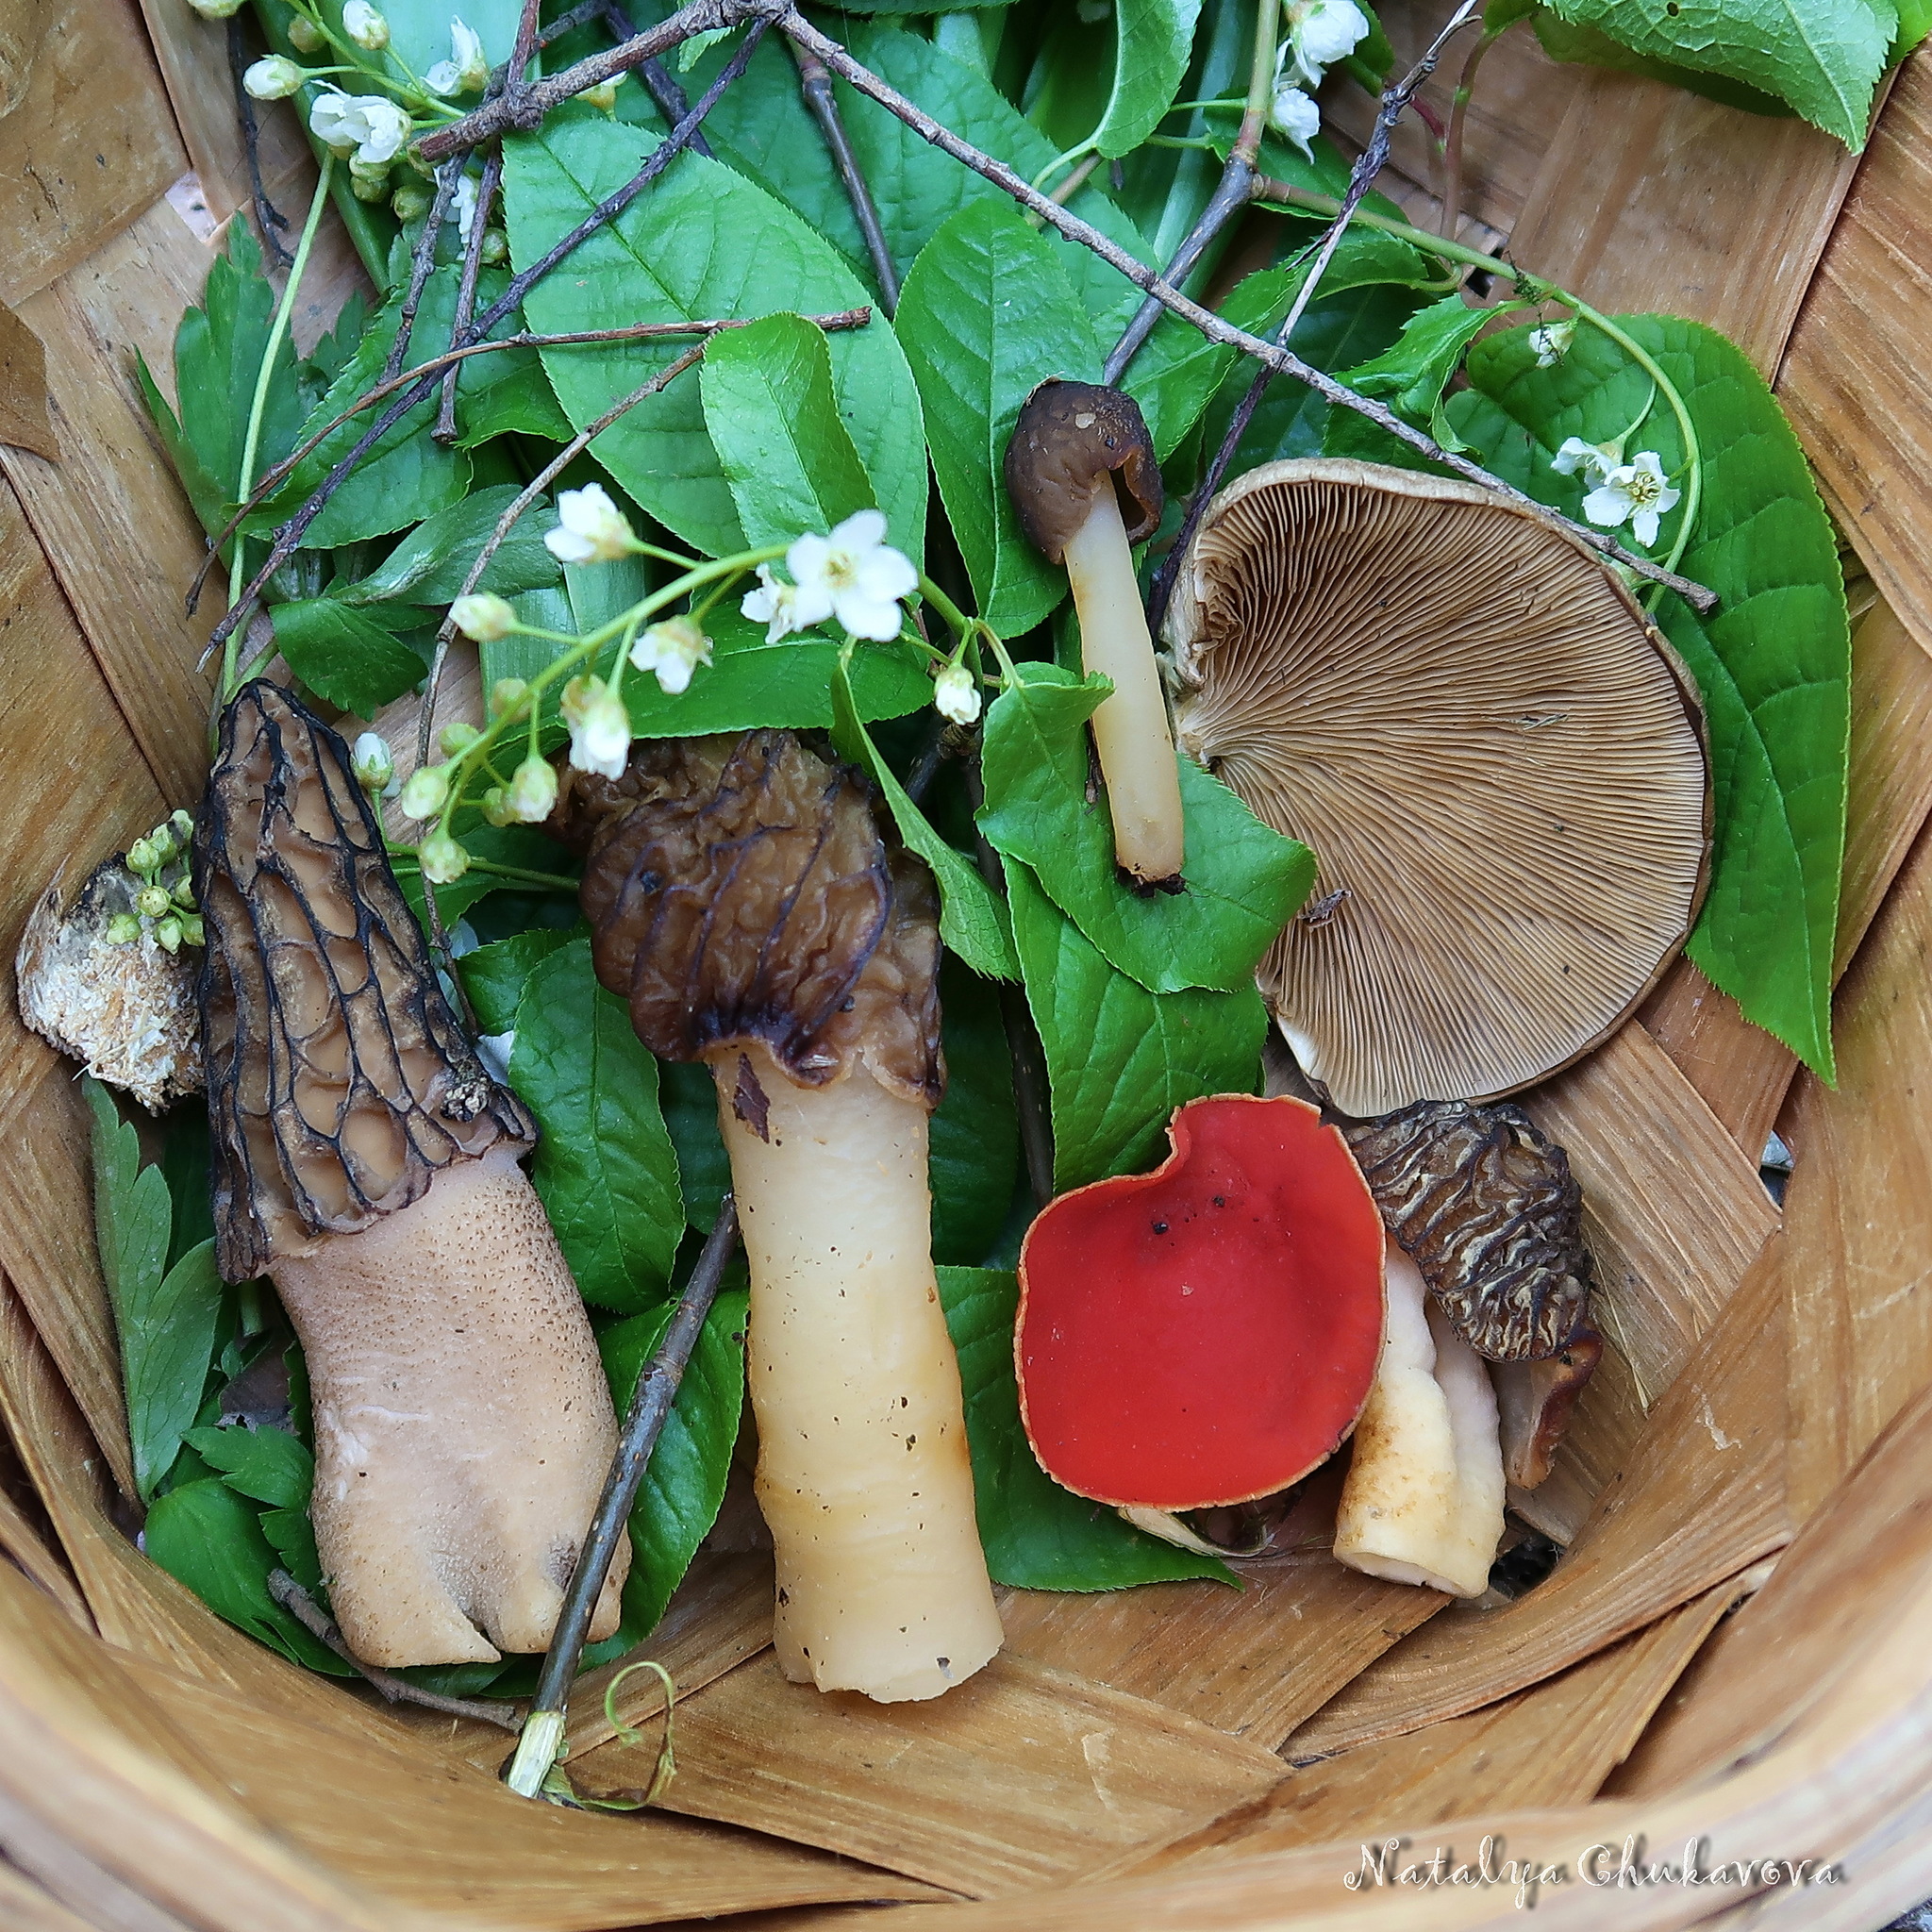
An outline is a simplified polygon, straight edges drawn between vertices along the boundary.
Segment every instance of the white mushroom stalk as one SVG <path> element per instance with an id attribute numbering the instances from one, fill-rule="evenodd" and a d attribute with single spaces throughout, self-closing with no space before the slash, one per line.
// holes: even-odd
<path id="1" fill-rule="evenodd" d="M 1352 1461 L 1343 1486 L 1333 1545 L 1336 1559 L 1367 1574 L 1471 1598 L 1483 1593 L 1503 1531 L 1504 1484 L 1497 1404 L 1485 1364 L 1430 1301 L 1421 1274 L 1406 1254 L 1391 1241 L 1386 1258 L 1387 1328 L 1374 1383 L 1355 1434 Z"/>

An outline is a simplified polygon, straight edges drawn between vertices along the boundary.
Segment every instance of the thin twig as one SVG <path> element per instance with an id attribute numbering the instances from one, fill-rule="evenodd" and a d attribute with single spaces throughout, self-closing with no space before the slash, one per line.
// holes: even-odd
<path id="1" fill-rule="evenodd" d="M 503 159 L 500 148 L 492 151 L 485 159 L 465 246 L 451 340 L 453 349 L 465 338 L 474 314 L 489 212 L 496 196 L 502 179 Z M 443 372 L 439 413 L 431 432 L 433 440 L 445 447 L 457 441 L 456 404 L 459 369 L 454 364 Z M 535 0 L 529 0 L 528 13 L 534 15 Z"/>
<path id="2" fill-rule="evenodd" d="M 591 87 L 636 69 L 699 34 L 735 26 L 750 20 L 769 17 L 769 0 L 762 7 L 752 0 L 694 0 L 662 22 L 618 45 L 532 84 L 514 97 L 507 93 L 424 138 L 416 149 L 424 160 L 435 163 L 454 154 L 471 151 L 508 131 L 533 131 L 550 109 Z"/>
<path id="3" fill-rule="evenodd" d="M 241 18 L 232 14 L 227 21 L 226 47 L 257 224 L 271 265 L 287 270 L 293 260 L 277 231 L 287 232 L 291 225 L 268 198 L 260 170 L 258 123 L 253 100 L 246 91 L 243 78 L 251 60 Z"/>
<path id="4" fill-rule="evenodd" d="M 512 1707 L 506 1705 L 450 1697 L 417 1687 L 385 1670 L 365 1663 L 352 1654 L 336 1624 L 300 1584 L 284 1570 L 275 1569 L 268 1577 L 269 1593 L 310 1633 L 355 1670 L 390 1703 L 405 1702 L 516 1732 L 522 1724 Z"/>
<path id="5" fill-rule="evenodd" d="M 794 11 L 787 11 L 776 23 L 782 32 L 817 53 L 832 70 L 893 114 L 929 142 L 998 187 L 1069 239 L 1082 244 L 1172 311 L 1191 323 L 1208 341 L 1239 349 L 1274 372 L 1299 379 L 1329 402 L 1362 415 L 1417 451 L 1646 578 L 1676 592 L 1702 612 L 1714 607 L 1717 594 L 1629 550 L 1600 531 L 1564 517 L 1458 453 L 1448 451 L 1377 400 L 1361 395 L 1285 348 L 1241 330 L 1183 293 L 1098 230 L 1034 189 L 1013 170 L 951 132 Z"/>
<path id="6" fill-rule="evenodd" d="M 436 188 L 424 230 L 412 253 L 410 279 L 398 315 L 398 326 L 383 369 L 384 383 L 393 381 L 401 370 L 411 341 L 416 317 L 425 291 L 434 270 L 436 247 L 465 163 L 461 157 L 441 164 L 436 171 Z M 287 474 L 280 464 L 270 475 Z"/>
<path id="7" fill-rule="evenodd" d="M 690 111 L 686 91 L 659 58 L 653 57 L 641 61 L 635 71 L 665 121 L 674 126 Z M 635 37 L 636 27 L 619 0 L 598 0 L 609 30 L 622 42 Z M 694 136 L 690 144 L 693 152 L 712 159 L 713 151 L 701 134 Z"/>
<path id="8" fill-rule="evenodd" d="M 899 291 L 899 279 L 874 196 L 850 141 L 835 96 L 830 71 L 817 56 L 793 42 L 788 42 L 798 68 L 802 97 L 818 125 L 860 230 L 889 319 L 896 310 Z"/>
<path id="9" fill-rule="evenodd" d="M 587 449 L 594 439 L 630 409 L 666 388 L 675 377 L 703 358 L 704 342 L 691 347 L 572 439 L 530 481 L 507 508 L 477 553 L 458 594 L 458 601 L 473 591 L 519 521 L 569 463 Z M 417 760 L 419 767 L 429 763 L 434 708 L 444 665 L 457 630 L 453 616 L 446 616 L 440 628 L 418 714 Z"/>
<path id="10" fill-rule="evenodd" d="M 506 94 L 521 94 L 527 87 L 529 66 L 540 42 L 540 21 L 541 0 L 523 0 L 519 17 L 519 24 L 510 57 L 506 65 L 504 87 Z"/>
<path id="11" fill-rule="evenodd" d="M 577 29 L 607 17 L 607 0 L 579 0 L 577 4 L 541 27 L 536 38 L 537 48 L 545 49 Z"/>
<path id="12" fill-rule="evenodd" d="M 525 1797 L 536 1797 L 562 1742 L 568 1693 L 579 1664 L 590 1624 L 641 1481 L 738 1241 L 739 1225 L 735 1198 L 728 1191 L 721 1201 L 718 1216 L 653 1358 L 640 1377 L 598 1507 L 580 1551 L 508 1778 L 511 1789 Z"/>
<path id="13" fill-rule="evenodd" d="M 1463 155 L 1467 111 L 1476 76 L 1486 55 L 1501 33 L 1484 30 L 1467 56 L 1456 91 L 1443 145 L 1444 187 L 1440 228 L 1444 238 L 1455 241 L 1460 218 L 1460 207 L 1463 185 Z"/>

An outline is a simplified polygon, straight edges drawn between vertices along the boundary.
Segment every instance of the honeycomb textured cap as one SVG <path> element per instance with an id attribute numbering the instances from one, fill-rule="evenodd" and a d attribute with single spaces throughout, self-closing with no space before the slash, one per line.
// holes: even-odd
<path id="1" fill-rule="evenodd" d="M 693 739 L 640 741 L 621 779 L 573 774 L 549 828 L 587 856 L 581 895 L 600 982 L 627 1000 L 637 1035 L 660 1058 L 715 1060 L 756 1040 L 799 1086 L 824 1086 L 839 1078 L 858 1056 L 881 1085 L 931 1109 L 943 1092 L 937 989 L 939 944 L 935 893 L 924 865 L 883 842 L 862 774 L 820 758 L 788 731 L 759 730 Z"/>
<path id="2" fill-rule="evenodd" d="M 369 802 L 353 776 L 347 745 L 286 690 L 259 679 L 244 687 L 227 706 L 194 838 L 193 882 L 208 935 L 200 988 L 203 1058 L 207 1073 L 218 1262 L 227 1280 L 247 1280 L 325 1234 L 354 1232 L 422 1197 L 438 1171 L 502 1144 L 531 1146 L 536 1129 L 519 1102 L 491 1078 L 440 987 L 419 926 L 399 889 Z"/>
<path id="3" fill-rule="evenodd" d="M 1215 499 L 1179 573 L 1165 631 L 1174 653 L 1179 742 L 1275 827 L 1308 843 L 1320 864 L 1315 898 L 1264 958 L 1258 980 L 1303 1070 L 1349 1115 L 1375 1118 L 1424 1099 L 1491 1099 L 1518 1090 L 1579 1058 L 1621 1024 L 1673 958 L 1695 917 L 1707 878 L 1709 786 L 1699 714 L 1687 675 L 1612 572 L 1566 532 L 1470 484 L 1341 459 L 1304 459 L 1261 466 Z"/>

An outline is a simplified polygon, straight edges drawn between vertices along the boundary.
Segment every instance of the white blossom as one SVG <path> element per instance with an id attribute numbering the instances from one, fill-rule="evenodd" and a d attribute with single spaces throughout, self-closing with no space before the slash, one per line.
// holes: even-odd
<path id="1" fill-rule="evenodd" d="M 576 769 L 616 779 L 625 773 L 632 734 L 628 714 L 621 698 L 597 678 L 580 675 L 568 682 L 560 698 L 560 712 L 571 735 L 570 761 Z"/>
<path id="2" fill-rule="evenodd" d="M 411 125 L 408 115 L 393 102 L 380 95 L 353 96 L 332 87 L 319 94 L 310 110 L 309 125 L 316 137 L 339 155 L 349 155 L 366 167 L 381 167 L 393 160 L 410 136 Z"/>
<path id="3" fill-rule="evenodd" d="M 556 804 L 558 789 L 557 774 L 548 760 L 533 755 L 523 761 L 512 774 L 505 802 L 512 818 L 521 823 L 539 823 L 547 818 Z"/>
<path id="4" fill-rule="evenodd" d="M 263 101 L 285 99 L 294 94 L 304 83 L 306 72 L 298 62 L 282 56 L 269 56 L 252 62 L 243 75 L 243 90 L 253 98 Z"/>
<path id="5" fill-rule="evenodd" d="M 1668 483 L 1657 453 L 1643 450 L 1628 463 L 1611 469 L 1584 499 L 1582 508 L 1590 523 L 1609 529 L 1620 525 L 1627 517 L 1637 541 L 1647 548 L 1657 541 L 1660 516 L 1678 504 L 1681 492 Z"/>
<path id="6" fill-rule="evenodd" d="M 189 0 L 192 10 L 202 18 L 211 21 L 225 21 L 239 11 L 242 0 Z"/>
<path id="7" fill-rule="evenodd" d="M 1319 85 L 1327 67 L 1348 57 L 1371 30 L 1369 19 L 1352 0 L 1289 0 L 1283 10 L 1289 29 L 1289 41 L 1299 81 L 1310 88 Z"/>
<path id="8" fill-rule="evenodd" d="M 631 553 L 636 541 L 625 517 L 600 484 L 591 483 L 579 490 L 560 491 L 557 506 L 560 524 L 544 535 L 545 545 L 561 562 L 572 564 L 617 560 Z"/>
<path id="9" fill-rule="evenodd" d="M 668 694 L 679 694 L 689 688 L 694 667 L 712 663 L 712 641 L 691 617 L 683 615 L 656 624 L 643 631 L 631 647 L 630 661 L 638 670 L 654 673 L 661 690 Z"/>
<path id="10" fill-rule="evenodd" d="M 479 183 L 475 177 L 466 173 L 458 177 L 453 196 L 453 203 L 449 219 L 453 219 L 458 227 L 460 241 L 467 243 L 476 213 Z"/>
<path id="11" fill-rule="evenodd" d="M 766 642 L 774 643 L 817 621 L 801 617 L 798 588 L 777 578 L 768 563 L 758 566 L 758 588 L 746 593 L 741 602 L 741 611 L 747 619 L 767 624 Z"/>
<path id="12" fill-rule="evenodd" d="M 390 26 L 384 15 L 368 0 L 346 0 L 341 15 L 343 30 L 351 41 L 366 51 L 380 52 L 389 46 L 391 36 Z"/>
<path id="13" fill-rule="evenodd" d="M 432 92 L 444 96 L 479 92 L 488 84 L 490 69 L 480 36 L 459 18 L 452 18 L 451 25 L 453 58 L 433 64 L 423 78 Z"/>
<path id="14" fill-rule="evenodd" d="M 1320 111 L 1315 100 L 1285 78 L 1276 81 L 1268 119 L 1270 126 L 1301 150 L 1306 158 L 1312 159 L 1310 143 L 1320 127 Z"/>
<path id="15" fill-rule="evenodd" d="M 473 593 L 458 598 L 449 610 L 451 619 L 463 634 L 477 642 L 497 641 L 511 634 L 517 623 L 515 610 L 505 598 L 490 593 Z"/>
<path id="16" fill-rule="evenodd" d="M 352 772 L 358 782 L 366 791 L 385 797 L 392 796 L 400 790 L 401 782 L 396 773 L 392 755 L 387 741 L 378 734 L 370 730 L 358 736 L 352 751 Z"/>
<path id="17" fill-rule="evenodd" d="M 851 636 L 886 642 L 899 636 L 903 620 L 898 601 L 918 589 L 918 572 L 904 555 L 884 542 L 888 524 L 883 512 L 868 508 L 843 520 L 827 537 L 810 533 L 800 537 L 787 551 L 786 563 L 797 588 L 797 627 L 805 627 L 833 616 Z"/>
<path id="18" fill-rule="evenodd" d="M 963 663 L 948 663 L 939 671 L 935 679 L 934 705 L 942 716 L 960 725 L 969 725 L 976 720 L 981 710 L 981 695 L 972 673 Z"/>
<path id="19" fill-rule="evenodd" d="M 1560 360 L 1568 351 L 1576 327 L 1574 318 L 1561 322 L 1535 326 L 1530 331 L 1529 340 L 1539 368 L 1550 368 Z"/>
<path id="20" fill-rule="evenodd" d="M 1581 474 L 1586 484 L 1593 486 L 1601 483 L 1611 469 L 1621 462 L 1621 447 L 1615 442 L 1592 444 L 1576 436 L 1568 437 L 1552 459 L 1552 468 L 1557 475 L 1568 475 Z"/>

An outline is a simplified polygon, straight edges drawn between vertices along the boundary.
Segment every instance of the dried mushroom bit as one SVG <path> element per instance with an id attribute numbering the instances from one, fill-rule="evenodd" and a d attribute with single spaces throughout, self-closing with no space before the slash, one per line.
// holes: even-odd
<path id="1" fill-rule="evenodd" d="M 1280 1029 L 1306 1072 L 1345 1114 L 1374 1119 L 1425 1098 L 1491 1099 L 1518 1090 L 1580 1057 L 1616 1028 L 1674 955 L 1702 902 L 1708 847 L 1708 783 L 1699 711 L 1687 675 L 1612 572 L 1569 535 L 1472 485 L 1344 459 L 1303 459 L 1260 466 L 1216 497 L 1179 571 L 1165 630 L 1174 650 L 1179 745 L 1230 785 L 1263 820 L 1319 855 L 1318 915 L 1290 923 L 1258 975 Z"/>
<path id="2" fill-rule="evenodd" d="M 194 840 L 194 882 L 208 933 L 201 992 L 218 1262 L 230 1282 L 271 1274 L 303 1342 L 312 1394 L 317 1464 L 311 1514 L 338 1622 L 357 1657 L 385 1666 L 494 1660 L 499 1650 L 542 1651 L 616 1443 L 615 1416 L 588 1320 L 541 1207 L 517 1160 L 535 1138 L 524 1108 L 491 1079 L 444 997 L 341 740 L 279 686 L 249 683 L 228 706 Z M 615 1630 L 628 1548 L 619 1551 L 591 1634 Z"/>
<path id="3" fill-rule="evenodd" d="M 1439 1303 L 1476 1352 L 1494 1362 L 1540 1359 L 1558 1354 L 1587 1317 L 1591 1267 L 1581 1231 L 1581 1192 L 1563 1150 L 1547 1140 L 1517 1106 L 1422 1102 L 1379 1121 L 1344 1124 L 1342 1130 L 1367 1179 L 1390 1234 L 1410 1255 Z"/>
<path id="4" fill-rule="evenodd" d="M 930 880 L 916 860 L 886 850 L 861 777 L 819 758 L 786 731 L 639 742 L 621 779 L 574 777 L 550 828 L 587 856 L 581 896 L 601 983 L 626 999 L 637 1034 L 656 1055 L 711 1066 L 750 1270 L 749 1379 L 759 1441 L 756 1490 L 776 1549 L 776 1653 L 788 1677 L 887 1701 L 932 1698 L 985 1665 L 1003 1641 L 978 1535 L 958 1367 L 939 1298 L 931 1254 L 926 1129 L 944 1083 L 939 1043 L 937 918 Z"/>

